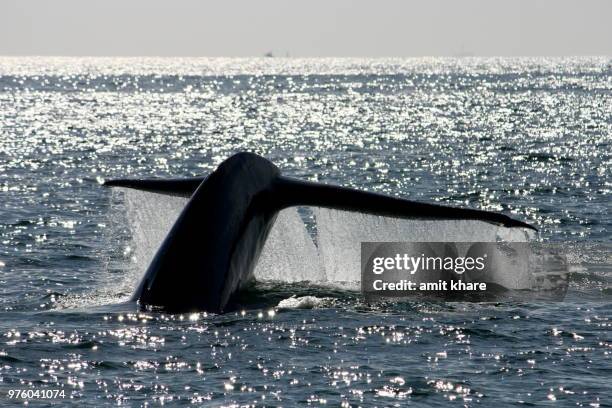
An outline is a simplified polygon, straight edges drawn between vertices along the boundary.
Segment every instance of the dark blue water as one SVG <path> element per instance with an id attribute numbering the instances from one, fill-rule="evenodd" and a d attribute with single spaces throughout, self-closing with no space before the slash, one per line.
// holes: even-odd
<path id="1" fill-rule="evenodd" d="M 612 293 L 611 224 L 612 62 L 608 59 L 424 59 L 409 60 L 159 59 L 1 59 L 0 67 L 0 404 L 24 402 L 7 398 L 9 389 L 65 390 L 63 403 L 131 406 L 169 404 L 292 406 L 298 405 L 361 406 L 493 406 L 612 406 Z M 100 186 L 101 180 L 116 177 L 205 175 L 231 154 L 243 150 L 263 154 L 292 176 L 430 201 L 498 211 L 539 226 L 542 238 L 564 249 L 572 271 L 569 292 L 562 302 L 526 300 L 483 303 L 421 302 L 365 304 L 357 292 L 300 283 L 262 282 L 245 295 L 245 310 L 218 316 L 141 313 L 125 301 L 143 270 L 134 256 L 145 243 L 128 225 L 130 206 L 140 205 Z M 275 305 L 292 296 L 315 296 L 310 309 L 281 309 Z M 154 230 L 172 217 L 149 207 L 146 228 Z M 31 399 L 33 405 L 51 402 Z"/>

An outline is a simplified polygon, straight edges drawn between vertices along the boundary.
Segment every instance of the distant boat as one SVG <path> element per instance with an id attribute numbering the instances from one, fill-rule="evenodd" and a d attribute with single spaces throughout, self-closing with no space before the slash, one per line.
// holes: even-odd
<path id="1" fill-rule="evenodd" d="M 452 56 L 461 58 L 462 57 L 474 57 L 475 55 L 474 53 L 468 50 L 463 46 L 462 46 L 460 51 L 453 54 L 455 55 Z"/>
<path id="2" fill-rule="evenodd" d="M 474 57 L 475 55 L 474 53 L 467 51 L 461 51 L 463 52 L 456 53 L 452 56 L 460 58 L 467 57 Z"/>

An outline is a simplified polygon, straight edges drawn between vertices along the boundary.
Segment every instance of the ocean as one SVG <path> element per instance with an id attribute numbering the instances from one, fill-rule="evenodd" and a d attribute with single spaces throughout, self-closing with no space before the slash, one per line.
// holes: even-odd
<path id="1" fill-rule="evenodd" d="M 0 403 L 22 405 L 25 400 L 9 396 L 17 390 L 39 391 L 27 399 L 32 406 L 65 405 L 340 406 L 612 406 L 612 168 L 612 61 L 608 58 L 227 59 L 185 58 L 20 58 L 0 57 Z M 290 176 L 425 201 L 501 212 L 539 227 L 538 240 L 561 247 L 571 271 L 568 293 L 562 301 L 532 298 L 479 302 L 448 302 L 441 300 L 366 302 L 357 290 L 334 284 L 313 284 L 314 276 L 325 276 L 325 267 L 315 263 L 317 245 L 302 244 L 319 231 L 356 238 L 367 221 L 335 211 L 320 213 L 317 230 L 312 227 L 313 212 L 283 213 L 285 229 L 276 232 L 257 271 L 258 282 L 243 295 L 244 307 L 221 315 L 145 312 L 126 302 L 185 200 L 106 188 L 100 183 L 111 178 L 196 176 L 209 174 L 222 160 L 243 150 L 267 157 Z M 63 390 L 63 398 L 46 400 L 44 391 Z"/>

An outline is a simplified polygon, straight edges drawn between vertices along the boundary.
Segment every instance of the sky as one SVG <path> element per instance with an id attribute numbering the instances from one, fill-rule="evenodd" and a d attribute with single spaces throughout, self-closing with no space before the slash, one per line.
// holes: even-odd
<path id="1" fill-rule="evenodd" d="M 270 51 L 279 56 L 306 57 L 400 57 L 474 55 L 479 56 L 537 56 L 612 55 L 612 0 L 311 0 L 307 1 L 269 0 L 0 0 L 0 55 L 107 56 L 218 56 L 237 57 L 260 56 Z"/>

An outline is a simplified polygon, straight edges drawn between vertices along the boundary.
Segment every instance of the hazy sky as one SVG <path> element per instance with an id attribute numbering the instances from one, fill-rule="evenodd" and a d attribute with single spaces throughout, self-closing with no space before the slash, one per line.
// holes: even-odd
<path id="1" fill-rule="evenodd" d="M 445 56 L 466 53 L 486 56 L 505 55 L 612 55 L 612 0 L 414 0 L 311 0 L 302 2 L 286 0 L 221 0 L 217 1 L 191 0 L 0 0 L 0 55 L 224 56 L 260 56 L 269 50 L 278 55 L 305 56 Z"/>

